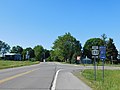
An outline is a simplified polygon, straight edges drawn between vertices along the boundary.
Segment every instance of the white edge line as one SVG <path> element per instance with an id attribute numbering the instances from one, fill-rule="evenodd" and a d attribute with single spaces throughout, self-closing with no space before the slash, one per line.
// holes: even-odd
<path id="1" fill-rule="evenodd" d="M 51 90 L 55 90 L 56 86 L 56 80 L 57 82 L 58 73 L 63 69 L 59 69 L 59 71 L 58 69 L 55 75 L 54 80 L 52 84 Z"/>

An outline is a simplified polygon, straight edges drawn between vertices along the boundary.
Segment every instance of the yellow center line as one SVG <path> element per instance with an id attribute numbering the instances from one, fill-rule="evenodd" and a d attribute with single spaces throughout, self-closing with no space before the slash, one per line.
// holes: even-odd
<path id="1" fill-rule="evenodd" d="M 32 70 L 22 73 L 9 77 L 4 79 L 0 80 L 0 84 L 4 83 L 5 82 L 13 79 L 19 77 L 30 73 L 39 69 L 35 69 L 33 70 Z"/>

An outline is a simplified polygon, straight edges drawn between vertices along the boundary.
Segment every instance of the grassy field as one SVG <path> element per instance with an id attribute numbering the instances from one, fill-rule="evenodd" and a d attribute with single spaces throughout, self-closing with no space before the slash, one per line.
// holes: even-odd
<path id="1" fill-rule="evenodd" d="M 0 60 L 0 69 L 10 68 L 17 67 L 30 65 L 34 64 L 38 64 L 39 62 L 38 61 L 34 62 L 28 61 L 14 61 L 4 60 Z"/>
<path id="2" fill-rule="evenodd" d="M 84 70 L 83 72 L 75 73 L 76 76 L 81 79 L 91 87 L 94 89 L 92 90 L 120 90 L 120 71 L 118 70 L 105 70 L 105 74 L 104 81 L 103 83 L 102 76 L 102 70 L 97 70 L 97 79 L 98 80 L 94 81 L 94 71 L 92 70 Z"/>

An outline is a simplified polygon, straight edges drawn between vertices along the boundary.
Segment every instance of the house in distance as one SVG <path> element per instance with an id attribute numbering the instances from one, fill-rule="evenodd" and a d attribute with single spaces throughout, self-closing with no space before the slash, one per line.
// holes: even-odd
<path id="1" fill-rule="evenodd" d="M 21 54 L 13 53 L 6 53 L 5 55 L 5 59 L 8 60 L 22 60 L 22 58 Z"/>

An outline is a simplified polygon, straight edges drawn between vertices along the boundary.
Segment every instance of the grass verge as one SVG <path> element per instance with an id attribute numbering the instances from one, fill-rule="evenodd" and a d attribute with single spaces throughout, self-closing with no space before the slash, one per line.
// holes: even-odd
<path id="1" fill-rule="evenodd" d="M 74 73 L 76 76 L 82 80 L 92 88 L 94 89 L 92 90 L 120 90 L 120 84 L 119 86 L 120 82 L 120 70 L 105 70 L 105 74 L 104 81 L 103 83 L 102 76 L 102 70 L 97 70 L 97 79 L 98 80 L 94 81 L 94 71 L 92 70 L 83 70 L 85 71 L 81 72 Z"/>
<path id="2" fill-rule="evenodd" d="M 31 61 L 16 61 L 4 60 L 0 60 L 0 69 L 11 68 L 17 67 L 30 65 L 37 64 L 40 62 L 38 61 L 33 62 Z"/>

